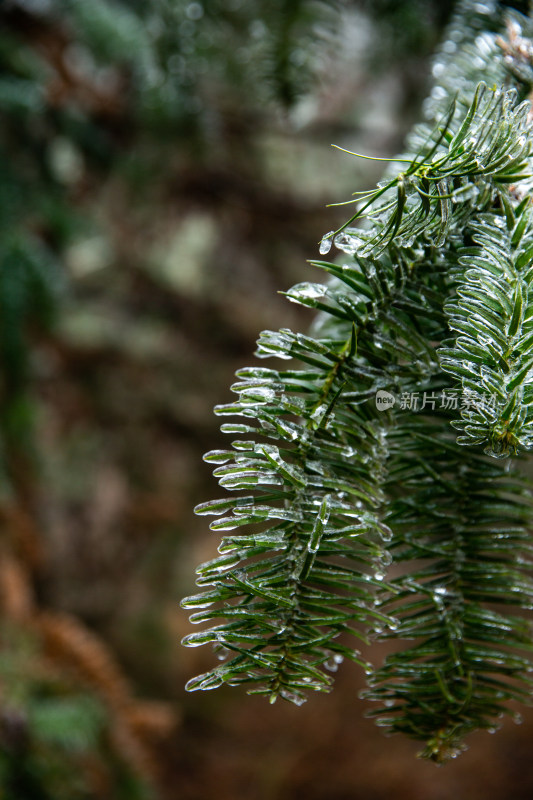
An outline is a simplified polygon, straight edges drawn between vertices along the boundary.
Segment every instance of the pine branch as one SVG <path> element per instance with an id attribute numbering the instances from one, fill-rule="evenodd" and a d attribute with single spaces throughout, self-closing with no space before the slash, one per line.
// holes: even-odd
<path id="1" fill-rule="evenodd" d="M 473 238 L 477 246 L 465 249 L 465 254 L 459 261 L 464 270 L 457 287 L 457 297 L 445 306 L 450 319 L 450 328 L 459 334 L 453 347 L 441 348 L 442 368 L 456 377 L 463 392 L 469 394 L 471 402 L 461 413 L 462 419 L 452 424 L 464 433 L 458 439 L 459 444 L 482 444 L 489 455 L 504 457 L 521 449 L 530 449 L 533 444 L 533 412 L 531 408 L 533 393 L 530 376 L 533 369 L 533 295 L 530 300 L 530 285 L 533 279 L 533 226 L 528 197 L 514 211 L 510 202 L 506 203 L 507 219 L 497 214 L 481 215 L 472 226 Z"/>
<path id="2" fill-rule="evenodd" d="M 392 418 L 374 406 L 360 404 L 379 390 L 397 390 L 415 385 L 438 370 L 438 360 L 426 337 L 418 334 L 413 320 L 423 318 L 426 332 L 433 337 L 444 323 L 440 295 L 428 286 L 445 282 L 442 265 L 426 275 L 414 272 L 409 252 L 396 250 L 394 262 L 389 256 L 377 260 L 357 259 L 354 267 L 342 269 L 339 279 L 345 290 L 306 284 L 294 288 L 289 298 L 305 305 L 318 305 L 320 292 L 327 297 L 328 308 L 338 310 L 330 338 L 313 338 L 287 331 L 263 333 L 259 343 L 259 355 L 299 359 L 307 368 L 283 372 L 253 367 L 238 373 L 244 380 L 232 388 L 241 395 L 238 403 L 218 408 L 218 413 L 243 416 L 248 422 L 223 425 L 225 433 L 261 435 L 267 442 L 234 441 L 234 450 L 207 453 L 207 461 L 222 464 L 214 472 L 225 489 L 248 491 L 248 495 L 205 503 L 196 510 L 200 513 L 233 514 L 210 526 L 217 531 L 281 519 L 264 532 L 225 537 L 220 547 L 221 557 L 199 568 L 199 584 L 216 588 L 183 601 L 186 608 L 209 607 L 191 618 L 198 623 L 222 617 L 226 623 L 185 638 L 186 645 L 213 642 L 238 655 L 233 660 L 190 682 L 188 688 L 212 688 L 223 683 L 254 683 L 252 691 L 302 701 L 304 688 L 328 689 L 332 680 L 316 666 L 331 664 L 331 654 L 361 660 L 358 655 L 335 639 L 350 630 L 364 640 L 364 628 L 381 629 L 396 623 L 374 608 L 374 595 L 383 578 L 382 563 L 390 561 L 383 544 L 391 534 L 380 522 L 381 489 L 387 452 L 385 436 Z M 336 265 L 319 262 L 325 270 L 336 272 Z"/>
<path id="3" fill-rule="evenodd" d="M 517 197 L 531 188 L 530 104 L 518 101 L 524 86 L 510 87 L 502 50 L 494 34 L 478 33 L 489 24 L 484 6 L 464 0 L 433 68 L 440 81 L 426 106 L 428 120 L 410 135 L 406 153 L 394 162 L 384 183 L 358 199 L 361 206 L 342 228 L 323 237 L 322 255 L 334 245 L 348 256 L 349 263 L 311 262 L 330 275 L 329 284 L 301 283 L 286 293 L 289 299 L 320 312 L 311 335 L 267 331 L 260 338 L 258 356 L 297 360 L 304 366 L 285 370 L 250 368 L 239 372 L 239 402 L 221 407 L 218 413 L 242 416 L 246 422 L 225 424 L 224 431 L 248 437 L 233 443 L 233 449 L 207 454 L 223 487 L 246 494 L 201 505 L 199 513 L 227 514 L 213 529 L 228 530 L 259 523 L 260 531 L 224 537 L 218 558 L 199 568 L 199 586 L 215 587 L 184 602 L 187 607 L 207 609 L 193 615 L 193 622 L 224 622 L 185 639 L 190 646 L 211 642 L 233 659 L 189 683 L 191 689 L 246 682 L 253 691 L 302 703 L 306 689 L 327 690 L 332 680 L 324 671 L 347 656 L 359 662 L 370 676 L 369 696 L 385 705 L 376 712 L 380 723 L 426 743 L 422 755 L 441 761 L 460 752 L 464 736 L 476 728 L 493 729 L 509 700 L 529 698 L 531 634 L 523 613 L 533 606 L 529 534 L 533 507 L 523 479 L 493 458 L 530 445 L 530 386 L 532 332 L 528 292 L 533 251 L 529 204 Z M 368 635 L 415 642 L 392 655 L 374 675 L 365 661 L 345 643 L 348 632 L 365 641 Z M 460 438 L 454 442 L 450 419 L 461 398 Z M 386 583 L 384 568 L 392 559 L 403 569 L 400 577 Z M 488 411 L 480 403 L 489 389 L 497 399 Z M 416 415 L 415 398 L 422 394 L 422 414 Z M 362 228 L 349 227 L 364 217 Z"/>
<path id="4" fill-rule="evenodd" d="M 394 432 L 394 462 L 390 478 L 391 489 L 396 495 L 387 518 L 395 533 L 394 558 L 405 574 L 394 583 L 398 594 L 384 598 L 383 606 L 400 621 L 394 636 L 416 643 L 388 657 L 384 666 L 372 676 L 367 697 L 380 703 L 378 724 L 426 743 L 422 755 L 440 761 L 456 756 L 464 747 L 461 740 L 474 729 L 496 730 L 503 715 L 511 713 L 505 703 L 510 700 L 528 701 L 531 688 L 533 667 L 530 623 L 518 610 L 533 608 L 533 582 L 530 577 L 532 548 L 527 527 L 531 520 L 531 500 L 517 471 L 503 472 L 498 462 L 461 447 L 443 435 L 439 421 L 409 417 L 408 423 Z"/>
<path id="5" fill-rule="evenodd" d="M 358 199 L 364 205 L 337 231 L 337 235 L 359 218 L 372 215 L 375 227 L 367 234 L 361 233 L 357 243 L 360 254 L 378 253 L 392 241 L 408 246 L 423 235 L 437 246 L 442 245 L 450 233 L 451 226 L 470 215 L 473 209 L 492 205 L 498 187 L 528 178 L 531 174 L 527 160 L 532 146 L 527 135 L 530 103 L 526 101 L 517 106 L 517 91 L 489 90 L 483 81 L 477 87 L 472 101 L 463 116 L 456 117 L 456 104 L 452 105 L 445 118 L 431 132 L 427 142 L 417 151 L 406 169 L 376 189 Z M 356 234 L 352 233 L 347 242 L 353 247 Z M 323 241 L 324 245 L 334 234 L 329 234 Z M 346 237 L 340 237 L 338 244 L 343 245 Z M 459 206 L 452 214 L 452 203 Z M 396 195 L 395 202 L 391 201 L 392 192 Z"/>
<path id="6" fill-rule="evenodd" d="M 286 333 L 283 338 L 265 337 L 264 349 L 278 348 L 288 358 L 293 347 L 319 371 L 276 371 L 253 368 L 238 373 L 244 380 L 235 387 L 241 397 L 237 404 L 220 408 L 218 413 L 242 416 L 254 424 L 225 424 L 225 432 L 258 434 L 265 441 L 235 441 L 233 451 L 208 453 L 206 459 L 223 465 L 214 470 L 224 488 L 257 493 L 201 505 L 198 513 L 234 513 L 211 525 L 214 530 L 228 530 L 250 524 L 270 522 L 271 527 L 258 533 L 224 537 L 220 547 L 221 557 L 200 567 L 198 584 L 216 587 L 209 592 L 184 600 L 186 607 L 211 607 L 192 616 L 192 621 L 200 622 L 218 617 L 226 622 L 207 631 L 186 637 L 185 643 L 194 645 L 212 641 L 235 655 L 233 659 L 189 683 L 188 688 L 211 688 L 222 683 L 252 683 L 252 692 L 302 702 L 307 689 L 324 690 L 330 688 L 331 678 L 318 667 L 333 668 L 345 656 L 365 664 L 356 651 L 336 639 L 347 632 L 365 639 L 352 625 L 355 621 L 366 625 L 373 616 L 386 623 L 388 618 L 373 607 L 371 588 L 382 581 L 381 562 L 385 557 L 383 544 L 390 532 L 379 520 L 380 482 L 384 452 L 380 429 L 368 414 L 356 412 L 357 424 L 336 402 L 346 379 L 344 365 L 356 345 L 352 335 L 336 353 L 329 346 Z"/>

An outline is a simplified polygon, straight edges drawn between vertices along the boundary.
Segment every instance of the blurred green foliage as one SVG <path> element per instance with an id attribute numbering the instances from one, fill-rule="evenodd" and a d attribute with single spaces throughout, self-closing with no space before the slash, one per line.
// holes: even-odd
<path id="1" fill-rule="evenodd" d="M 53 321 L 55 304 L 64 289 L 60 261 L 66 246 L 80 230 L 90 229 L 95 222 L 82 217 L 83 196 L 102 175 L 124 170 L 143 187 L 165 170 L 169 144 L 182 146 L 189 155 L 216 163 L 233 155 L 224 151 L 228 128 L 245 129 L 266 114 L 278 117 L 323 80 L 328 59 L 342 40 L 342 14 L 353 10 L 373 14 L 387 43 L 371 63 L 429 52 L 449 10 L 449 3 L 422 3 L 417 0 L 402 3 L 305 0 L 253 0 L 209 0 L 203 3 L 186 0 L 90 0 L 5 0 L 0 9 L 0 282 L 2 379 L 4 403 L 18 401 L 27 373 L 26 335 L 31 326 L 48 327 Z M 142 165 L 148 142 L 151 153 Z M 245 136 L 253 138 L 253 127 Z"/>
<path id="2" fill-rule="evenodd" d="M 47 327 L 53 322 L 55 305 L 62 288 L 61 255 L 75 233 L 92 225 L 76 207 L 85 187 L 79 185 L 83 170 L 90 173 L 89 181 L 135 160 L 139 142 L 148 136 L 155 150 L 161 137 L 185 142 L 194 150 L 214 147 L 222 96 L 229 105 L 246 103 L 245 114 L 274 99 L 281 105 L 291 105 L 311 82 L 319 50 L 327 45 L 326 31 L 335 25 L 337 4 L 305 1 L 270 3 L 210 2 L 206 3 L 165 0 L 150 3 L 70 0 L 27 2 L 5 2 L 0 9 L 0 352 L 2 363 L 2 403 L 5 422 L 19 433 L 28 421 L 21 413 L 22 391 L 28 373 L 28 331 L 34 327 Z"/>

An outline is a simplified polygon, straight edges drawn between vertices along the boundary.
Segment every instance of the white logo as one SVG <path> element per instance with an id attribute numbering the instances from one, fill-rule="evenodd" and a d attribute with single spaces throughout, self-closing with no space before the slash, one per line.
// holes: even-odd
<path id="1" fill-rule="evenodd" d="M 383 411 L 393 407 L 395 403 L 395 398 L 392 394 L 384 390 L 380 390 L 376 392 L 375 398 L 376 406 L 378 410 Z"/>

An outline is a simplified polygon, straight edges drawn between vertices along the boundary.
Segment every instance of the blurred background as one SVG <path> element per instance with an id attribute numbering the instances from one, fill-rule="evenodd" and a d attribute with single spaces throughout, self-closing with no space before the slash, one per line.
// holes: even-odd
<path id="1" fill-rule="evenodd" d="M 346 209 L 325 208 L 376 182 L 380 166 L 333 150 L 330 143 L 379 156 L 394 155 L 417 116 L 430 82 L 430 58 L 450 14 L 452 0 L 203 0 L 4 0 L 0 1 L 0 795 L 5 800 L 375 800 L 529 799 L 533 785 L 529 742 L 533 727 L 531 711 L 520 728 L 508 722 L 498 736 L 472 736 L 470 751 L 442 770 L 415 760 L 416 744 L 385 738 L 363 714 L 358 668 L 341 667 L 333 695 L 312 699 L 301 709 L 248 697 L 238 689 L 186 695 L 184 682 L 214 664 L 209 648 L 183 649 L 179 639 L 191 629 L 179 599 L 194 591 L 195 565 L 215 555 L 218 538 L 191 509 L 219 492 L 201 453 L 226 445 L 211 407 L 229 400 L 234 369 L 253 362 L 254 344 L 261 328 L 308 327 L 311 317 L 278 294 L 300 280 L 320 279 L 305 260 L 317 257 L 319 238 L 346 218 Z"/>

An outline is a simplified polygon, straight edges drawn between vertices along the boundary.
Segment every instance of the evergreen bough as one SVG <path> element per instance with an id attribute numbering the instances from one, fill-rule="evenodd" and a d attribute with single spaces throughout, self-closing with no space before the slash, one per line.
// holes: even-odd
<path id="1" fill-rule="evenodd" d="M 216 623 L 184 639 L 189 646 L 213 643 L 221 663 L 188 683 L 188 690 L 244 684 L 249 692 L 302 703 L 310 690 L 329 691 L 338 664 L 346 657 L 362 665 L 369 679 L 365 696 L 380 705 L 371 712 L 379 724 L 423 742 L 422 755 L 440 762 L 461 752 L 464 736 L 476 729 L 495 730 L 504 714 L 515 714 L 508 701 L 530 701 L 533 670 L 531 624 L 525 612 L 533 607 L 531 523 L 533 506 L 519 463 L 533 445 L 533 246 L 531 105 L 533 49 L 528 18 L 497 4 L 461 1 L 432 68 L 436 83 L 424 108 L 426 120 L 408 138 L 406 152 L 392 163 L 381 185 L 357 197 L 357 211 L 342 228 L 323 237 L 320 249 L 324 257 L 334 244 L 344 258 L 311 263 L 331 276 L 328 283 L 300 283 L 286 294 L 290 300 L 320 311 L 310 335 L 284 330 L 260 335 L 257 356 L 291 361 L 279 370 L 254 366 L 238 371 L 237 402 L 216 408 L 216 414 L 241 419 L 224 423 L 221 430 L 236 437 L 230 449 L 206 454 L 222 487 L 232 493 L 197 507 L 197 513 L 218 515 L 211 529 L 225 532 L 217 558 L 198 568 L 200 593 L 183 601 L 194 623 Z M 397 640 L 394 652 L 375 670 L 349 638 Z"/>

